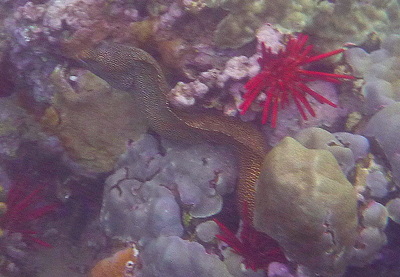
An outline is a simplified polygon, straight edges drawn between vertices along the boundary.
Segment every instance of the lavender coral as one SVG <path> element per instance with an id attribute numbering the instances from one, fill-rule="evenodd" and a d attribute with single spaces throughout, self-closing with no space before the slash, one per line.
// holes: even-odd
<path id="1" fill-rule="evenodd" d="M 183 227 L 181 223 L 181 212 L 174 195 L 179 196 L 181 204 L 187 205 L 189 214 L 195 217 L 206 217 L 218 213 L 222 207 L 222 195 L 232 192 L 235 181 L 235 167 L 232 160 L 224 161 L 221 157 L 229 157 L 229 152 L 225 149 L 220 149 L 207 145 L 179 146 L 164 141 L 160 144 L 156 139 L 149 135 L 144 135 L 142 139 L 133 143 L 118 164 L 118 170 L 107 179 L 105 189 L 101 214 L 101 220 L 108 234 L 126 240 L 136 240 L 157 237 L 161 235 L 175 235 L 179 236 L 183 234 Z M 165 154 L 161 153 L 159 149 L 165 149 Z"/>
<path id="2" fill-rule="evenodd" d="M 185 240 L 175 236 L 171 236 L 169 237 L 160 237 L 151 241 L 145 245 L 143 250 L 141 250 L 139 258 L 142 262 L 143 267 L 140 272 L 142 277 L 233 277 L 228 271 L 223 262 L 219 259 L 217 255 L 207 253 L 204 247 L 198 243 Z"/>
<path id="3" fill-rule="evenodd" d="M 364 132 L 364 135 L 375 139 L 383 150 L 391 166 L 394 179 L 397 186 L 400 186 L 400 144 L 398 138 L 399 134 L 400 112 L 400 103 L 396 102 L 388 106 L 381 110 L 372 117 L 368 123 Z"/>

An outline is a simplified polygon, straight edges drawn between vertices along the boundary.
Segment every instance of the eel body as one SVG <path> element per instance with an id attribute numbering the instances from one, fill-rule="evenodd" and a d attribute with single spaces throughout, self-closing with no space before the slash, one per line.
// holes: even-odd
<path id="1" fill-rule="evenodd" d="M 204 113 L 193 114 L 173 109 L 169 106 L 166 96 L 169 88 L 161 68 L 154 58 L 144 50 L 126 45 L 104 42 L 94 48 L 88 49 L 76 54 L 74 58 L 83 62 L 88 69 L 105 80 L 116 89 L 131 92 L 143 110 L 149 127 L 164 138 L 185 143 L 196 143 L 202 141 L 230 145 L 237 154 L 239 165 L 239 173 L 237 191 L 238 209 L 250 211 L 246 216 L 252 217 L 252 213 L 254 206 L 255 186 L 259 176 L 262 163 L 267 150 L 264 140 L 259 130 L 249 123 L 243 122 L 233 117 Z"/>

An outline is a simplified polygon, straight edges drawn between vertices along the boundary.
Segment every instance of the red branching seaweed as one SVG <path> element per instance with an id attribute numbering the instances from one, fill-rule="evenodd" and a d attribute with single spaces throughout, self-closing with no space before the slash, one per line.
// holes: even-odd
<path id="1" fill-rule="evenodd" d="M 247 91 L 243 96 L 245 100 L 240 106 L 240 113 L 244 114 L 259 94 L 264 93 L 266 96 L 263 106 L 262 119 L 262 124 L 265 124 L 270 116 L 271 127 L 275 128 L 278 114 L 278 107 L 283 108 L 289 103 L 290 97 L 294 101 L 302 117 L 306 120 L 307 116 L 304 107 L 308 113 L 315 117 L 315 112 L 306 97 L 307 94 L 321 103 L 325 103 L 336 108 L 336 104 L 309 88 L 305 83 L 319 79 L 329 82 L 336 83 L 340 83 L 340 79 L 354 79 L 354 77 L 349 75 L 336 74 L 314 71 L 310 71 L 303 68 L 304 65 L 341 53 L 345 49 L 340 49 L 314 56 L 309 56 L 314 46 L 306 45 L 309 36 L 300 34 L 298 37 L 290 37 L 284 50 L 281 49 L 277 54 L 272 53 L 271 48 L 266 48 L 265 44 L 261 45 L 262 49 L 261 53 L 262 55 L 258 60 L 261 70 L 257 75 L 248 81 L 245 85 Z"/>

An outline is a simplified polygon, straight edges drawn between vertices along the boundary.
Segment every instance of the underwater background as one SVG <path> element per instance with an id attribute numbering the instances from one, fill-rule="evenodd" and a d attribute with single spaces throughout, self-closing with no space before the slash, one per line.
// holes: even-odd
<path id="1" fill-rule="evenodd" d="M 400 275 L 400 0 L 8 0 L 0 0 L 0 277 L 332 277 L 395 277 Z"/>

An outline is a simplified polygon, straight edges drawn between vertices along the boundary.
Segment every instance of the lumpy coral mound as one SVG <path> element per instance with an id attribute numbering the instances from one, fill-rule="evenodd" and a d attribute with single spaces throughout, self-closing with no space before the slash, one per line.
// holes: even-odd
<path id="1" fill-rule="evenodd" d="M 340 79 L 354 79 L 353 76 L 306 70 L 302 66 L 341 53 L 345 49 L 340 49 L 314 56 L 309 55 L 313 50 L 313 45 L 306 45 L 309 36 L 300 34 L 298 37 L 290 37 L 285 49 L 281 50 L 276 54 L 272 53 L 272 48 L 266 48 L 264 42 L 261 46 L 261 56 L 258 60 L 261 70 L 257 75 L 248 81 L 245 85 L 247 91 L 244 95 L 245 101 L 240 105 L 241 114 L 246 113 L 253 101 L 263 92 L 266 96 L 263 105 L 262 120 L 262 124 L 265 124 L 270 116 L 271 127 L 276 127 L 278 111 L 279 107 L 283 108 L 289 104 L 289 100 L 293 99 L 303 119 L 308 119 L 305 110 L 314 117 L 315 113 L 306 96 L 308 94 L 319 102 L 327 104 L 331 106 L 336 107 L 334 103 L 329 100 L 308 87 L 305 83 L 310 81 L 319 80 L 335 83 L 340 82 Z"/>
<path id="2" fill-rule="evenodd" d="M 253 222 L 255 229 L 268 235 L 277 241 L 290 261 L 304 266 L 314 276 L 342 276 L 349 262 L 356 239 L 358 226 L 357 201 L 357 195 L 352 185 L 346 178 L 333 154 L 325 150 L 308 149 L 292 138 L 287 136 L 267 154 L 263 164 L 258 185 L 255 194 L 254 218 Z"/>

